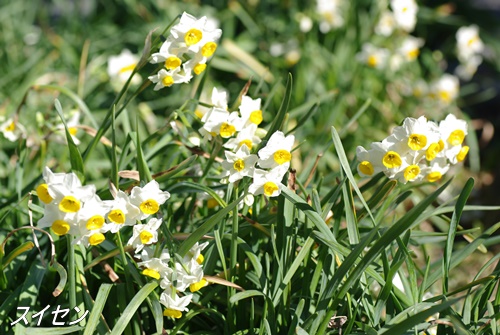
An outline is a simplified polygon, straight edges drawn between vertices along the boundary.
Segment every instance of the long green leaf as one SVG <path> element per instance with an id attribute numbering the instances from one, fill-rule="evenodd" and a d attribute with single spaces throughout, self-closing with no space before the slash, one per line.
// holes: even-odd
<path id="1" fill-rule="evenodd" d="M 100 317 L 105 305 L 108 296 L 111 289 L 113 285 L 109 284 L 101 284 L 97 295 L 95 300 L 94 305 L 88 319 L 83 335 L 90 335 L 95 334 L 95 330 L 98 326 Z"/>
<path id="2" fill-rule="evenodd" d="M 224 208 L 219 211 L 211 217 L 191 234 L 179 247 L 177 253 L 182 257 L 186 254 L 195 243 L 201 240 L 204 235 L 214 228 L 215 225 L 219 223 L 222 219 L 238 205 L 245 195 L 243 195 L 234 201 Z"/>
<path id="3" fill-rule="evenodd" d="M 268 132 L 262 142 L 264 143 L 268 141 L 271 135 L 282 128 L 284 119 L 288 109 L 292 91 L 292 84 L 293 82 L 291 73 L 289 73 L 287 80 L 285 92 L 284 97 L 281 104 L 277 114 L 274 118 L 274 120 L 269 129 Z"/>
<path id="4" fill-rule="evenodd" d="M 55 103 L 55 107 L 63 124 L 65 128 L 66 135 L 70 156 L 70 161 L 72 169 L 78 175 L 82 182 L 84 182 L 84 177 L 85 179 L 83 160 L 78 148 L 74 142 L 70 133 L 68 129 L 67 125 L 60 102 L 56 98 Z"/>
<path id="5" fill-rule="evenodd" d="M 113 329 L 109 335 L 121 335 L 132 318 L 137 309 L 139 308 L 142 303 L 154 289 L 158 286 L 158 282 L 154 281 L 147 284 L 143 286 L 130 302 L 125 309 L 120 317 L 117 321 Z"/>
<path id="6" fill-rule="evenodd" d="M 447 295 L 448 289 L 448 282 L 450 266 L 453 249 L 454 242 L 458 224 L 460 220 L 463 209 L 470 194 L 474 185 L 474 181 L 471 177 L 467 182 L 462 191 L 457 201 L 452 217 L 450 224 L 447 238 L 447 242 L 445 247 L 443 261 L 443 294 Z"/>

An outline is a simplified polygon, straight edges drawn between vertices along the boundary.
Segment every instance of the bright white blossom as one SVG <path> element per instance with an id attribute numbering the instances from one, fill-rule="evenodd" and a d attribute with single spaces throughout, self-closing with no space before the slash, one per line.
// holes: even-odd
<path id="1" fill-rule="evenodd" d="M 246 176 L 252 176 L 253 174 L 255 165 L 258 159 L 257 155 L 251 154 L 247 146 L 246 145 L 242 145 L 235 154 L 229 151 L 225 151 L 226 160 L 222 162 L 222 166 L 226 172 L 229 177 L 229 182 L 233 183 L 241 179 Z"/>
<path id="2" fill-rule="evenodd" d="M 389 60 L 390 54 L 389 50 L 384 48 L 380 48 L 376 47 L 370 43 L 365 43 L 362 47 L 362 51 L 356 55 L 357 60 L 373 68 L 379 69 L 383 69 L 387 67 Z"/>
<path id="3" fill-rule="evenodd" d="M 137 56 L 131 53 L 129 49 L 124 49 L 119 55 L 115 56 L 110 56 L 108 60 L 108 66 L 107 70 L 108 74 L 112 81 L 117 80 L 120 85 L 125 83 L 128 79 L 132 73 L 136 66 L 139 60 Z M 131 84 L 138 84 L 142 81 L 140 75 L 136 73 L 132 79 Z"/>
<path id="4" fill-rule="evenodd" d="M 148 183 L 142 187 L 135 186 L 131 192 L 130 198 L 130 202 L 135 206 L 139 208 L 142 214 L 138 219 L 141 220 L 146 218 L 150 215 L 157 213 L 160 205 L 161 205 L 170 198 L 170 193 L 166 191 L 161 190 L 157 181 L 153 180 Z"/>
<path id="5" fill-rule="evenodd" d="M 291 149 L 292 149 L 295 137 L 292 135 L 285 136 L 281 131 L 277 131 L 272 134 L 267 143 L 265 147 L 259 150 L 258 154 L 259 158 L 258 165 L 263 168 L 273 168 L 279 166 L 283 166 L 286 170 L 290 166 L 291 156 Z"/>
<path id="6" fill-rule="evenodd" d="M 479 36 L 479 28 L 475 25 L 471 25 L 471 26 L 459 28 L 456 34 L 457 46 L 457 53 L 458 57 L 461 62 L 465 62 L 469 59 L 475 55 L 481 54 L 484 50 L 484 45 L 482 41 Z"/>
<path id="7" fill-rule="evenodd" d="M 133 232 L 132 237 L 128 240 L 127 245 L 130 245 L 134 247 L 136 253 L 140 252 L 145 246 L 158 242 L 158 235 L 157 231 L 162 223 L 161 219 L 152 218 L 145 224 L 137 224 L 133 226 Z"/>
<path id="8" fill-rule="evenodd" d="M 344 19 L 342 13 L 342 0 L 316 0 L 316 10 L 319 15 L 321 19 L 319 26 L 320 31 L 323 33 L 327 33 L 331 30 L 344 26 Z"/>
<path id="9" fill-rule="evenodd" d="M 386 36 L 390 36 L 393 32 L 395 27 L 395 21 L 394 16 L 392 12 L 388 10 L 387 10 L 383 12 L 382 13 L 376 26 L 375 27 L 375 33 L 378 35 Z"/>
<path id="10" fill-rule="evenodd" d="M 264 194 L 269 197 L 273 197 L 278 196 L 281 192 L 281 187 L 285 187 L 281 182 L 285 173 L 288 171 L 288 167 L 284 165 L 280 165 L 269 171 L 266 171 L 258 169 L 255 169 L 253 177 L 253 183 L 249 187 L 248 191 L 255 196 L 256 195 Z"/>
<path id="11" fill-rule="evenodd" d="M 391 0 L 390 4 L 394 15 L 396 26 L 405 31 L 409 33 L 413 31 L 415 27 L 417 18 L 418 6 L 414 0 Z"/>
<path id="12" fill-rule="evenodd" d="M 257 124 L 250 124 L 242 129 L 241 131 L 237 133 L 236 137 L 228 140 L 224 145 L 224 147 L 233 151 L 237 151 L 241 146 L 246 146 L 250 150 L 260 143 L 261 143 L 261 139 L 256 135 L 257 128 Z"/>
<path id="13" fill-rule="evenodd" d="M 110 202 L 111 204 L 111 208 L 107 215 L 106 219 L 108 220 L 107 229 L 113 233 L 115 233 L 119 230 L 124 226 L 130 226 L 135 224 L 137 219 L 141 216 L 141 212 L 138 207 L 132 204 L 129 197 L 125 192 L 119 190 L 114 200 Z"/>
<path id="14" fill-rule="evenodd" d="M 468 146 L 462 145 L 467 132 L 467 125 L 465 121 L 461 120 L 450 114 L 438 125 L 422 116 L 418 119 L 410 118 L 405 119 L 402 126 L 395 127 L 392 134 L 380 142 L 373 142 L 369 151 L 360 146 L 357 148 L 358 172 L 362 177 L 370 177 L 382 171 L 388 178 L 395 179 L 403 183 L 419 181 L 425 179 L 431 182 L 439 181 L 448 170 L 451 164 L 455 164 L 464 160 L 469 150 Z"/>
<path id="15" fill-rule="evenodd" d="M 24 137 L 26 132 L 23 125 L 13 118 L 9 118 L 1 123 L 0 124 L 0 131 L 6 139 L 7 139 L 12 142 L 16 141 L 20 138 Z"/>
<path id="16" fill-rule="evenodd" d="M 430 93 L 432 98 L 437 99 L 440 103 L 444 105 L 448 105 L 457 98 L 459 91 L 459 82 L 458 78 L 452 75 L 448 74 L 444 74 L 442 77 L 432 83 L 431 82 Z"/>
<path id="17" fill-rule="evenodd" d="M 423 46 L 424 42 L 424 40 L 420 38 L 417 38 L 409 35 L 407 36 L 406 36 L 402 44 L 398 49 L 398 53 L 403 56 L 404 59 L 409 62 L 415 60 L 418 56 L 420 51 L 419 49 Z"/>

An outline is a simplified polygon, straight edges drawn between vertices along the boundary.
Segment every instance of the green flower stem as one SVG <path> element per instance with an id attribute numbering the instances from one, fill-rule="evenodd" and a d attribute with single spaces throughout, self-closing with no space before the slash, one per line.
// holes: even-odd
<path id="1" fill-rule="evenodd" d="M 74 308 L 76 305 L 76 279 L 75 258 L 75 254 L 74 245 L 72 244 L 73 236 L 68 234 L 67 236 L 68 246 L 68 258 L 69 292 L 69 304 L 70 308 Z"/>

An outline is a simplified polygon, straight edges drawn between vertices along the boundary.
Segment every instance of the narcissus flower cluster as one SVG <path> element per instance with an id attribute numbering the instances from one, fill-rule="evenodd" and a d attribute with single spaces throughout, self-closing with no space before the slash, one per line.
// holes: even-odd
<path id="1" fill-rule="evenodd" d="M 163 314 L 170 317 L 179 318 L 182 316 L 182 312 L 187 311 L 187 307 L 192 299 L 192 294 L 186 293 L 188 290 L 193 293 L 199 290 L 208 284 L 207 280 L 205 279 L 202 265 L 205 257 L 200 252 L 208 245 L 208 241 L 199 245 L 198 241 L 188 252 L 184 257 L 177 257 L 167 249 L 163 249 L 156 256 L 153 248 L 149 247 L 144 248 L 141 253 L 135 255 L 142 260 L 137 265 L 143 268 L 142 274 L 160 281 L 160 286 L 163 290 L 160 296 L 160 303 L 165 306 Z"/>
<path id="2" fill-rule="evenodd" d="M 179 83 L 186 83 L 190 81 L 194 74 L 199 75 L 205 70 L 207 61 L 213 55 L 217 48 L 222 32 L 220 29 L 211 29 L 207 23 L 207 17 L 203 16 L 200 20 L 185 12 L 181 16 L 179 23 L 171 28 L 169 36 L 160 48 L 159 52 L 152 54 L 150 62 L 154 64 L 163 63 L 164 67 L 156 74 L 149 77 L 152 82 L 156 84 L 153 90 L 158 90 Z"/>
<path id="3" fill-rule="evenodd" d="M 484 45 L 479 36 L 479 28 L 475 24 L 470 26 L 466 26 L 459 28 L 456 34 L 457 46 L 457 56 L 460 62 L 460 64 L 455 71 L 458 76 L 465 80 L 469 80 L 475 73 L 478 67 L 482 62 L 483 58 L 482 54 L 484 50 Z"/>
<path id="4" fill-rule="evenodd" d="M 71 233 L 75 238 L 72 243 L 81 244 L 86 246 L 101 244 L 105 239 L 105 232 L 116 233 L 125 226 L 133 226 L 134 233 L 128 244 L 132 245 L 139 251 L 146 245 L 156 242 L 157 238 L 156 230 L 160 227 L 161 221 L 152 217 L 146 225 L 137 223 L 158 212 L 159 208 L 170 196 L 169 192 L 160 190 L 158 183 L 154 180 L 141 187 L 135 186 L 129 195 L 121 190 L 117 190 L 114 200 L 101 200 L 96 193 L 95 185 L 83 185 L 75 173 L 53 173 L 47 166 L 42 174 L 45 182 L 37 186 L 36 192 L 41 202 L 45 204 L 44 216 L 38 222 L 38 227 L 43 228 L 49 227 L 56 235 L 61 236 Z"/>
<path id="5" fill-rule="evenodd" d="M 394 128 L 392 134 L 380 142 L 373 142 L 369 150 L 361 146 L 357 146 L 358 173 L 364 177 L 370 177 L 382 171 L 389 179 L 396 179 L 403 183 L 425 180 L 432 182 L 439 181 L 452 165 L 464 160 L 469 150 L 468 146 L 464 145 L 464 140 L 467 133 L 467 123 L 463 120 L 457 119 L 454 115 L 450 114 L 438 124 L 432 121 L 428 121 L 424 116 L 417 118 L 406 118 L 401 126 Z"/>
<path id="6" fill-rule="evenodd" d="M 280 130 L 273 133 L 264 147 L 256 153 L 256 148 L 261 142 L 260 135 L 264 135 L 264 130 L 257 128 L 263 120 L 263 113 L 261 109 L 261 99 L 253 99 L 246 95 L 242 96 L 239 111 L 228 112 L 227 107 L 227 98 L 225 92 L 219 93 L 215 88 L 212 95 L 213 107 L 204 114 L 201 120 L 204 126 L 199 131 L 204 137 L 211 139 L 217 136 L 227 140 L 224 144 L 225 150 L 225 159 L 222 163 L 225 175 L 232 184 L 246 177 L 254 178 L 249 188 L 249 192 L 254 195 L 263 194 L 270 197 L 278 196 L 281 191 L 281 180 L 290 167 L 291 153 L 294 142 L 294 135 L 285 136 Z"/>

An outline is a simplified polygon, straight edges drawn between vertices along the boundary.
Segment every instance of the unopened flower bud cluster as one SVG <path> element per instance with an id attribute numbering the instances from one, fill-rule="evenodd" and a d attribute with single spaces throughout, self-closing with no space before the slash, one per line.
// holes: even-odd
<path id="1" fill-rule="evenodd" d="M 199 75 L 205 70 L 208 59 L 213 55 L 217 48 L 217 44 L 222 32 L 220 29 L 210 29 L 207 24 L 207 17 L 203 16 L 200 20 L 185 12 L 181 16 L 179 23 L 171 28 L 169 36 L 160 48 L 159 52 L 152 54 L 150 62 L 154 64 L 163 63 L 164 67 L 156 74 L 148 77 L 155 85 L 154 90 L 158 90 L 179 83 L 186 83 L 190 81 L 194 74 Z"/>
<path id="2" fill-rule="evenodd" d="M 281 131 L 277 131 L 271 135 L 266 145 L 256 153 L 251 153 L 261 141 L 259 137 L 258 125 L 263 121 L 260 98 L 256 100 L 243 94 L 238 111 L 231 112 L 227 111 L 227 100 L 225 92 L 219 93 L 215 88 L 212 95 L 212 101 L 214 105 L 201 119 L 203 126 L 200 130 L 201 134 L 210 139 L 216 136 L 228 139 L 224 146 L 227 150 L 225 152 L 225 159 L 222 163 L 224 175 L 228 177 L 229 182 L 233 183 L 245 177 L 253 178 L 253 182 L 249 188 L 249 193 L 256 195 L 264 194 L 269 197 L 278 196 L 281 192 L 281 181 L 290 167 L 291 153 L 294 142 L 294 135 L 285 136 Z"/>
<path id="3" fill-rule="evenodd" d="M 425 180 L 432 182 L 439 181 L 452 165 L 464 160 L 469 150 L 468 146 L 463 144 L 467 131 L 467 123 L 463 120 L 457 119 L 454 115 L 450 114 L 438 124 L 432 121 L 428 121 L 424 116 L 417 118 L 406 118 L 401 126 L 394 128 L 393 133 L 381 142 L 373 142 L 369 150 L 361 146 L 357 146 L 358 173 L 364 177 L 370 177 L 380 172 L 384 173 L 388 178 L 397 180 L 403 183 Z"/>

